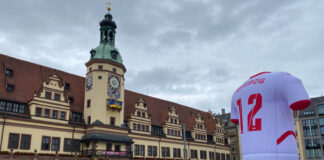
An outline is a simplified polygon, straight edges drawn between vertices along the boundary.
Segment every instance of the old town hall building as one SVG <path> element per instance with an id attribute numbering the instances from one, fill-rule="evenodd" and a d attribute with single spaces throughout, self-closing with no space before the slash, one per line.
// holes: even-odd
<path id="1" fill-rule="evenodd" d="M 1 153 L 35 153 L 51 155 L 76 155 L 88 157 L 140 158 L 171 159 L 184 159 L 184 136 L 186 137 L 187 159 L 206 159 L 229 160 L 230 148 L 224 144 L 224 136 L 222 122 L 214 118 L 213 114 L 168 101 L 137 93 L 124 89 L 125 82 L 124 75 L 126 71 L 121 54 L 115 46 L 116 25 L 111 14 L 107 13 L 100 23 L 100 44 L 90 51 L 90 60 L 85 63 L 86 69 L 86 76 L 82 77 L 44 66 L 28 62 L 0 54 L 0 149 Z M 183 133 L 184 123 L 187 127 Z"/>

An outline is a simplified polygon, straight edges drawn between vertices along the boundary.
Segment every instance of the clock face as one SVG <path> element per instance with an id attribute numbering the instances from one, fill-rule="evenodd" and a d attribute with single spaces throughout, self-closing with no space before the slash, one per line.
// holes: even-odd
<path id="1" fill-rule="evenodd" d="M 108 88 L 107 92 L 108 96 L 112 98 L 113 99 L 119 99 L 120 97 L 120 77 L 118 75 L 110 74 L 109 73 L 108 80 Z"/>
<path id="2" fill-rule="evenodd" d="M 92 77 L 88 77 L 86 83 L 88 87 L 92 86 Z"/>
<path id="3" fill-rule="evenodd" d="M 109 82 L 112 88 L 118 88 L 119 86 L 119 80 L 115 77 L 111 77 Z"/>

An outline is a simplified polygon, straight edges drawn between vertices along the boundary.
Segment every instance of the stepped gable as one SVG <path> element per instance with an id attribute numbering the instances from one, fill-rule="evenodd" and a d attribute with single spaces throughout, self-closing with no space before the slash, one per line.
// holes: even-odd
<path id="1" fill-rule="evenodd" d="M 3 74 L 0 77 L 0 99 L 10 100 L 24 103 L 28 103 L 33 97 L 35 92 L 37 95 L 41 89 L 43 85 L 43 81 L 48 82 L 48 78 L 54 74 L 58 76 L 64 82 L 70 84 L 70 90 L 66 91 L 66 95 L 74 97 L 74 102 L 71 106 L 71 110 L 77 112 L 83 112 L 84 96 L 84 90 L 85 78 L 72 74 L 57 70 L 37 64 L 21 60 L 4 55 L 0 53 L 0 73 L 4 73 L 6 68 L 13 70 L 13 77 L 7 77 Z M 15 85 L 14 92 L 12 93 L 6 91 L 6 83 L 9 83 Z"/>
<path id="2" fill-rule="evenodd" d="M 203 119 L 204 119 L 205 125 L 207 129 L 208 134 L 213 134 L 215 131 L 216 126 L 216 122 L 213 119 L 209 113 L 205 112 L 172 102 L 156 98 L 137 93 L 127 90 L 125 90 L 125 119 L 129 119 L 132 113 L 134 113 L 135 109 L 135 105 L 137 102 L 139 98 L 144 98 L 143 99 L 146 104 L 149 113 L 151 117 L 152 125 L 163 126 L 165 123 L 168 117 L 169 108 L 170 106 L 174 106 L 179 114 L 179 118 L 181 122 L 181 124 L 185 123 L 186 125 L 186 130 L 189 131 L 193 130 L 195 123 L 196 116 L 200 113 Z"/>

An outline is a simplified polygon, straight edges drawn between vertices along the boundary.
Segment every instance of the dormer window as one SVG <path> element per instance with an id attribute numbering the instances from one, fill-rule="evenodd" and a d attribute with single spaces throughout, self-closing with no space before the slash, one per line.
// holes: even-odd
<path id="1" fill-rule="evenodd" d="M 137 111 L 137 117 L 140 117 L 141 116 L 141 112 Z"/>
<path id="2" fill-rule="evenodd" d="M 111 51 L 111 56 L 113 60 L 117 60 L 117 58 L 118 52 L 115 51 Z"/>
<path id="3" fill-rule="evenodd" d="M 67 98 L 69 99 L 69 103 L 72 104 L 74 103 L 74 98 L 72 97 Z"/>
<path id="4" fill-rule="evenodd" d="M 54 100 L 59 101 L 60 101 L 60 96 L 62 95 L 55 93 L 54 96 Z"/>
<path id="5" fill-rule="evenodd" d="M 13 92 L 15 87 L 15 85 L 9 84 L 7 84 L 6 89 L 7 92 Z"/>
<path id="6" fill-rule="evenodd" d="M 13 75 L 13 70 L 9 69 L 6 69 L 5 72 L 7 77 L 12 77 Z"/>
<path id="7" fill-rule="evenodd" d="M 70 90 L 70 84 L 69 83 L 65 83 L 64 87 L 66 91 L 67 90 Z"/>
<path id="8" fill-rule="evenodd" d="M 144 112 L 142 112 L 142 117 L 145 118 L 146 117 L 146 113 Z"/>
<path id="9" fill-rule="evenodd" d="M 51 92 L 47 92 L 46 90 L 45 95 L 46 100 L 47 99 L 51 99 L 52 95 L 52 93 Z"/>

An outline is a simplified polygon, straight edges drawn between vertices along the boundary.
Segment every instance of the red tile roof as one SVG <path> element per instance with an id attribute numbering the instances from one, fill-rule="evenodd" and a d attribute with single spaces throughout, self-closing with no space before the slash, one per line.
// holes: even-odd
<path id="1" fill-rule="evenodd" d="M 0 76 L 0 99 L 10 100 L 24 103 L 28 103 L 33 97 L 34 93 L 38 93 L 41 89 L 43 81 L 47 82 L 49 77 L 55 74 L 61 79 L 61 83 L 70 83 L 70 89 L 64 93 L 74 98 L 74 102 L 71 106 L 71 110 L 77 112 L 83 112 L 84 102 L 84 90 L 85 78 L 80 76 L 68 73 L 44 66 L 21 60 L 0 54 L 0 73 L 5 73 L 5 69 L 8 68 L 13 70 L 13 75 L 12 77 Z M 209 113 L 188 107 L 183 105 L 168 101 L 125 90 L 125 112 L 124 116 L 127 121 L 132 113 L 134 113 L 135 105 L 138 101 L 139 98 L 143 98 L 147 105 L 149 114 L 151 115 L 152 125 L 156 125 L 160 126 L 164 125 L 168 117 L 168 113 L 171 106 L 174 106 L 179 114 L 179 118 L 182 124 L 185 123 L 188 131 L 192 130 L 195 124 L 196 116 L 200 113 L 203 118 L 209 134 L 213 134 L 215 130 L 216 124 L 212 117 Z M 11 93 L 6 91 L 6 83 L 14 84 L 15 86 L 14 92 Z"/>

